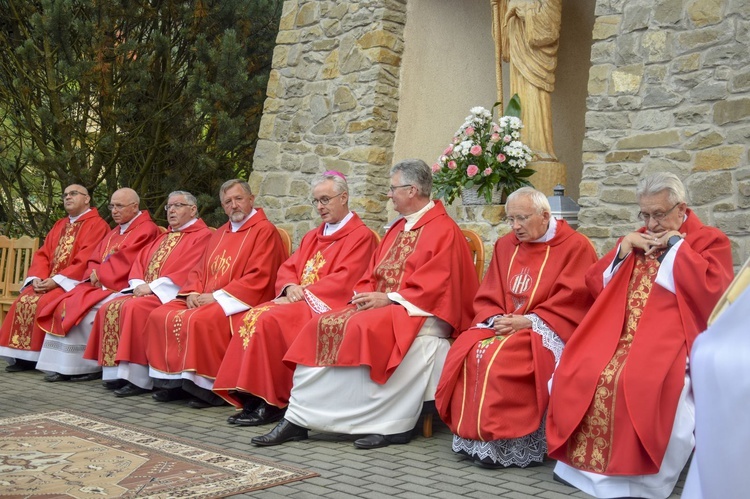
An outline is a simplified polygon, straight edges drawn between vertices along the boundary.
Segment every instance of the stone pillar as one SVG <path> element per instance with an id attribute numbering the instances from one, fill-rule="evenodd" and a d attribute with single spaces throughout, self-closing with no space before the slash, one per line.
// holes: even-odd
<path id="1" fill-rule="evenodd" d="M 350 206 L 370 226 L 379 231 L 386 221 L 386 194 L 398 109 L 399 71 L 403 49 L 403 32 L 406 14 L 405 0 L 355 0 L 349 1 L 287 0 L 284 4 L 273 60 L 250 183 L 257 196 L 257 204 L 264 208 L 273 222 L 289 230 L 296 246 L 304 233 L 320 222 L 310 202 L 311 194 L 310 182 L 315 174 L 331 169 L 340 171 L 347 176 L 350 187 Z"/>

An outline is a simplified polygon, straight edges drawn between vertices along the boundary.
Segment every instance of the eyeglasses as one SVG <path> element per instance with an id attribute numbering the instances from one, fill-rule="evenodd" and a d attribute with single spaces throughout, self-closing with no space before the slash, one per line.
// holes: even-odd
<path id="1" fill-rule="evenodd" d="M 681 203 L 679 201 L 671 208 L 665 212 L 659 212 L 651 214 L 642 212 L 638 212 L 638 218 L 642 221 L 647 222 L 652 219 L 657 222 L 660 222 Z"/>
<path id="2" fill-rule="evenodd" d="M 507 217 L 503 220 L 508 226 L 513 227 L 517 221 L 519 225 L 523 225 L 534 215 L 529 215 L 525 216 L 519 215 L 520 216 L 511 217 Z"/>
<path id="3" fill-rule="evenodd" d="M 74 197 L 80 195 L 86 195 L 82 192 L 81 192 L 73 190 L 73 191 L 64 192 L 62 195 L 62 199 L 64 200 L 68 197 Z"/>
<path id="4" fill-rule="evenodd" d="M 132 203 L 124 204 L 108 204 L 107 206 L 110 211 L 114 211 L 117 210 L 119 211 L 129 206 L 137 204 L 138 203 L 133 202 Z"/>
<path id="5" fill-rule="evenodd" d="M 389 190 L 392 195 L 394 193 L 396 189 L 401 188 L 408 187 L 412 187 L 414 186 L 409 184 L 405 184 L 403 185 L 391 186 L 390 185 Z"/>
<path id="6" fill-rule="evenodd" d="M 169 212 L 168 211 L 172 208 L 179 209 L 181 209 L 188 206 L 192 206 L 192 205 L 184 203 L 172 203 L 174 204 L 169 204 L 165 205 L 165 211 Z"/>
<path id="7" fill-rule="evenodd" d="M 335 198 L 340 196 L 344 193 L 343 192 L 334 196 L 328 197 L 329 196 L 324 196 L 318 199 L 313 199 L 312 198 L 311 203 L 315 207 L 318 203 L 324 206 L 329 204 L 330 201 Z"/>

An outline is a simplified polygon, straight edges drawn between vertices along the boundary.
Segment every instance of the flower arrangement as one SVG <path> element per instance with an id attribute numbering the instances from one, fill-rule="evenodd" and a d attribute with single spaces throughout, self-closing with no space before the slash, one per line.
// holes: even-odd
<path id="1" fill-rule="evenodd" d="M 531 184 L 527 179 L 534 173 L 533 169 L 525 168 L 532 159 L 533 154 L 529 147 L 520 141 L 520 131 L 523 127 L 520 117 L 520 102 L 517 95 L 513 95 L 505 114 L 496 123 L 491 119 L 497 102 L 490 111 L 482 107 L 471 108 L 471 113 L 455 134 L 451 143 L 432 166 L 433 176 L 433 189 L 438 197 L 444 199 L 449 206 L 464 189 L 478 188 L 477 194 L 490 203 L 494 189 L 506 195 L 523 186 Z"/>

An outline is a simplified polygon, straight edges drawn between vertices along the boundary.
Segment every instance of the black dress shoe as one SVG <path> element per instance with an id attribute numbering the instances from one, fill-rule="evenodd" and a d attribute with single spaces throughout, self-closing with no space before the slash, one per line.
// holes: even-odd
<path id="1" fill-rule="evenodd" d="M 472 464 L 479 467 L 487 469 L 499 469 L 507 467 L 491 460 L 488 456 L 487 458 L 476 458 L 472 460 Z"/>
<path id="2" fill-rule="evenodd" d="M 114 390 L 119 389 L 129 384 L 128 380 L 118 379 L 114 379 L 112 380 L 107 380 L 102 382 L 103 387 L 109 390 Z"/>
<path id="3" fill-rule="evenodd" d="M 81 382 L 97 380 L 102 378 L 102 372 L 101 371 L 82 375 L 71 376 L 69 380 L 73 382 Z"/>
<path id="4" fill-rule="evenodd" d="M 358 439 L 353 442 L 354 446 L 361 449 L 374 449 L 388 446 L 391 444 L 407 444 L 411 441 L 412 430 L 401 433 L 388 435 L 374 434 Z"/>
<path id="5" fill-rule="evenodd" d="M 227 422 L 230 424 L 236 424 L 236 420 L 240 418 L 249 418 L 253 411 L 253 409 L 250 410 L 244 409 L 241 412 L 233 414 L 227 418 Z"/>
<path id="6" fill-rule="evenodd" d="M 44 380 L 48 382 L 55 382 L 66 381 L 70 380 L 70 376 L 58 373 L 53 373 L 45 375 Z"/>
<path id="7" fill-rule="evenodd" d="M 161 402 L 166 402 L 183 399 L 188 397 L 187 393 L 180 388 L 173 388 L 169 389 L 162 389 L 157 391 L 152 394 L 152 398 L 156 401 Z"/>
<path id="8" fill-rule="evenodd" d="M 252 412 L 245 416 L 240 416 L 235 419 L 235 424 L 242 426 L 257 426 L 267 424 L 278 421 L 282 418 L 285 412 L 285 409 L 276 407 L 265 402 L 263 402 Z"/>
<path id="9" fill-rule="evenodd" d="M 24 371 L 33 370 L 36 368 L 36 362 L 22 359 L 15 359 L 15 363 L 9 365 L 5 367 L 5 371 L 10 373 L 15 372 L 20 372 Z"/>
<path id="10" fill-rule="evenodd" d="M 151 390 L 144 389 L 137 386 L 131 383 L 127 383 L 126 385 L 122 387 L 117 389 L 113 392 L 116 397 L 129 397 L 138 395 L 149 392 Z"/>
<path id="11" fill-rule="evenodd" d="M 213 407 L 213 405 L 198 398 L 192 398 L 188 401 L 187 406 L 189 407 L 197 409 L 201 409 L 211 407 Z"/>
<path id="12" fill-rule="evenodd" d="M 308 430 L 290 422 L 283 418 L 280 423 L 270 432 L 262 436 L 253 437 L 250 442 L 258 446 L 273 446 L 282 444 L 289 441 L 299 441 L 308 439 Z"/>

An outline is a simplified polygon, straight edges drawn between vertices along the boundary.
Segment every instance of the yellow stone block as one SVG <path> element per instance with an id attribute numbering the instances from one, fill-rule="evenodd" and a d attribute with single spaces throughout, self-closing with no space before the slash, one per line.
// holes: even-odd
<path id="1" fill-rule="evenodd" d="M 375 30 L 368 32 L 360 38 L 357 42 L 361 48 L 366 49 L 376 47 L 385 47 L 391 49 L 395 48 L 399 41 L 397 36 L 389 32 L 382 30 Z"/>
<path id="2" fill-rule="evenodd" d="M 697 152 L 695 156 L 693 171 L 709 171 L 734 169 L 742 165 L 745 154 L 745 145 L 729 145 L 725 146 L 721 146 Z"/>
<path id="3" fill-rule="evenodd" d="M 593 29 L 592 36 L 594 40 L 603 40 L 614 36 L 618 34 L 621 16 L 603 16 L 597 17 Z"/>

